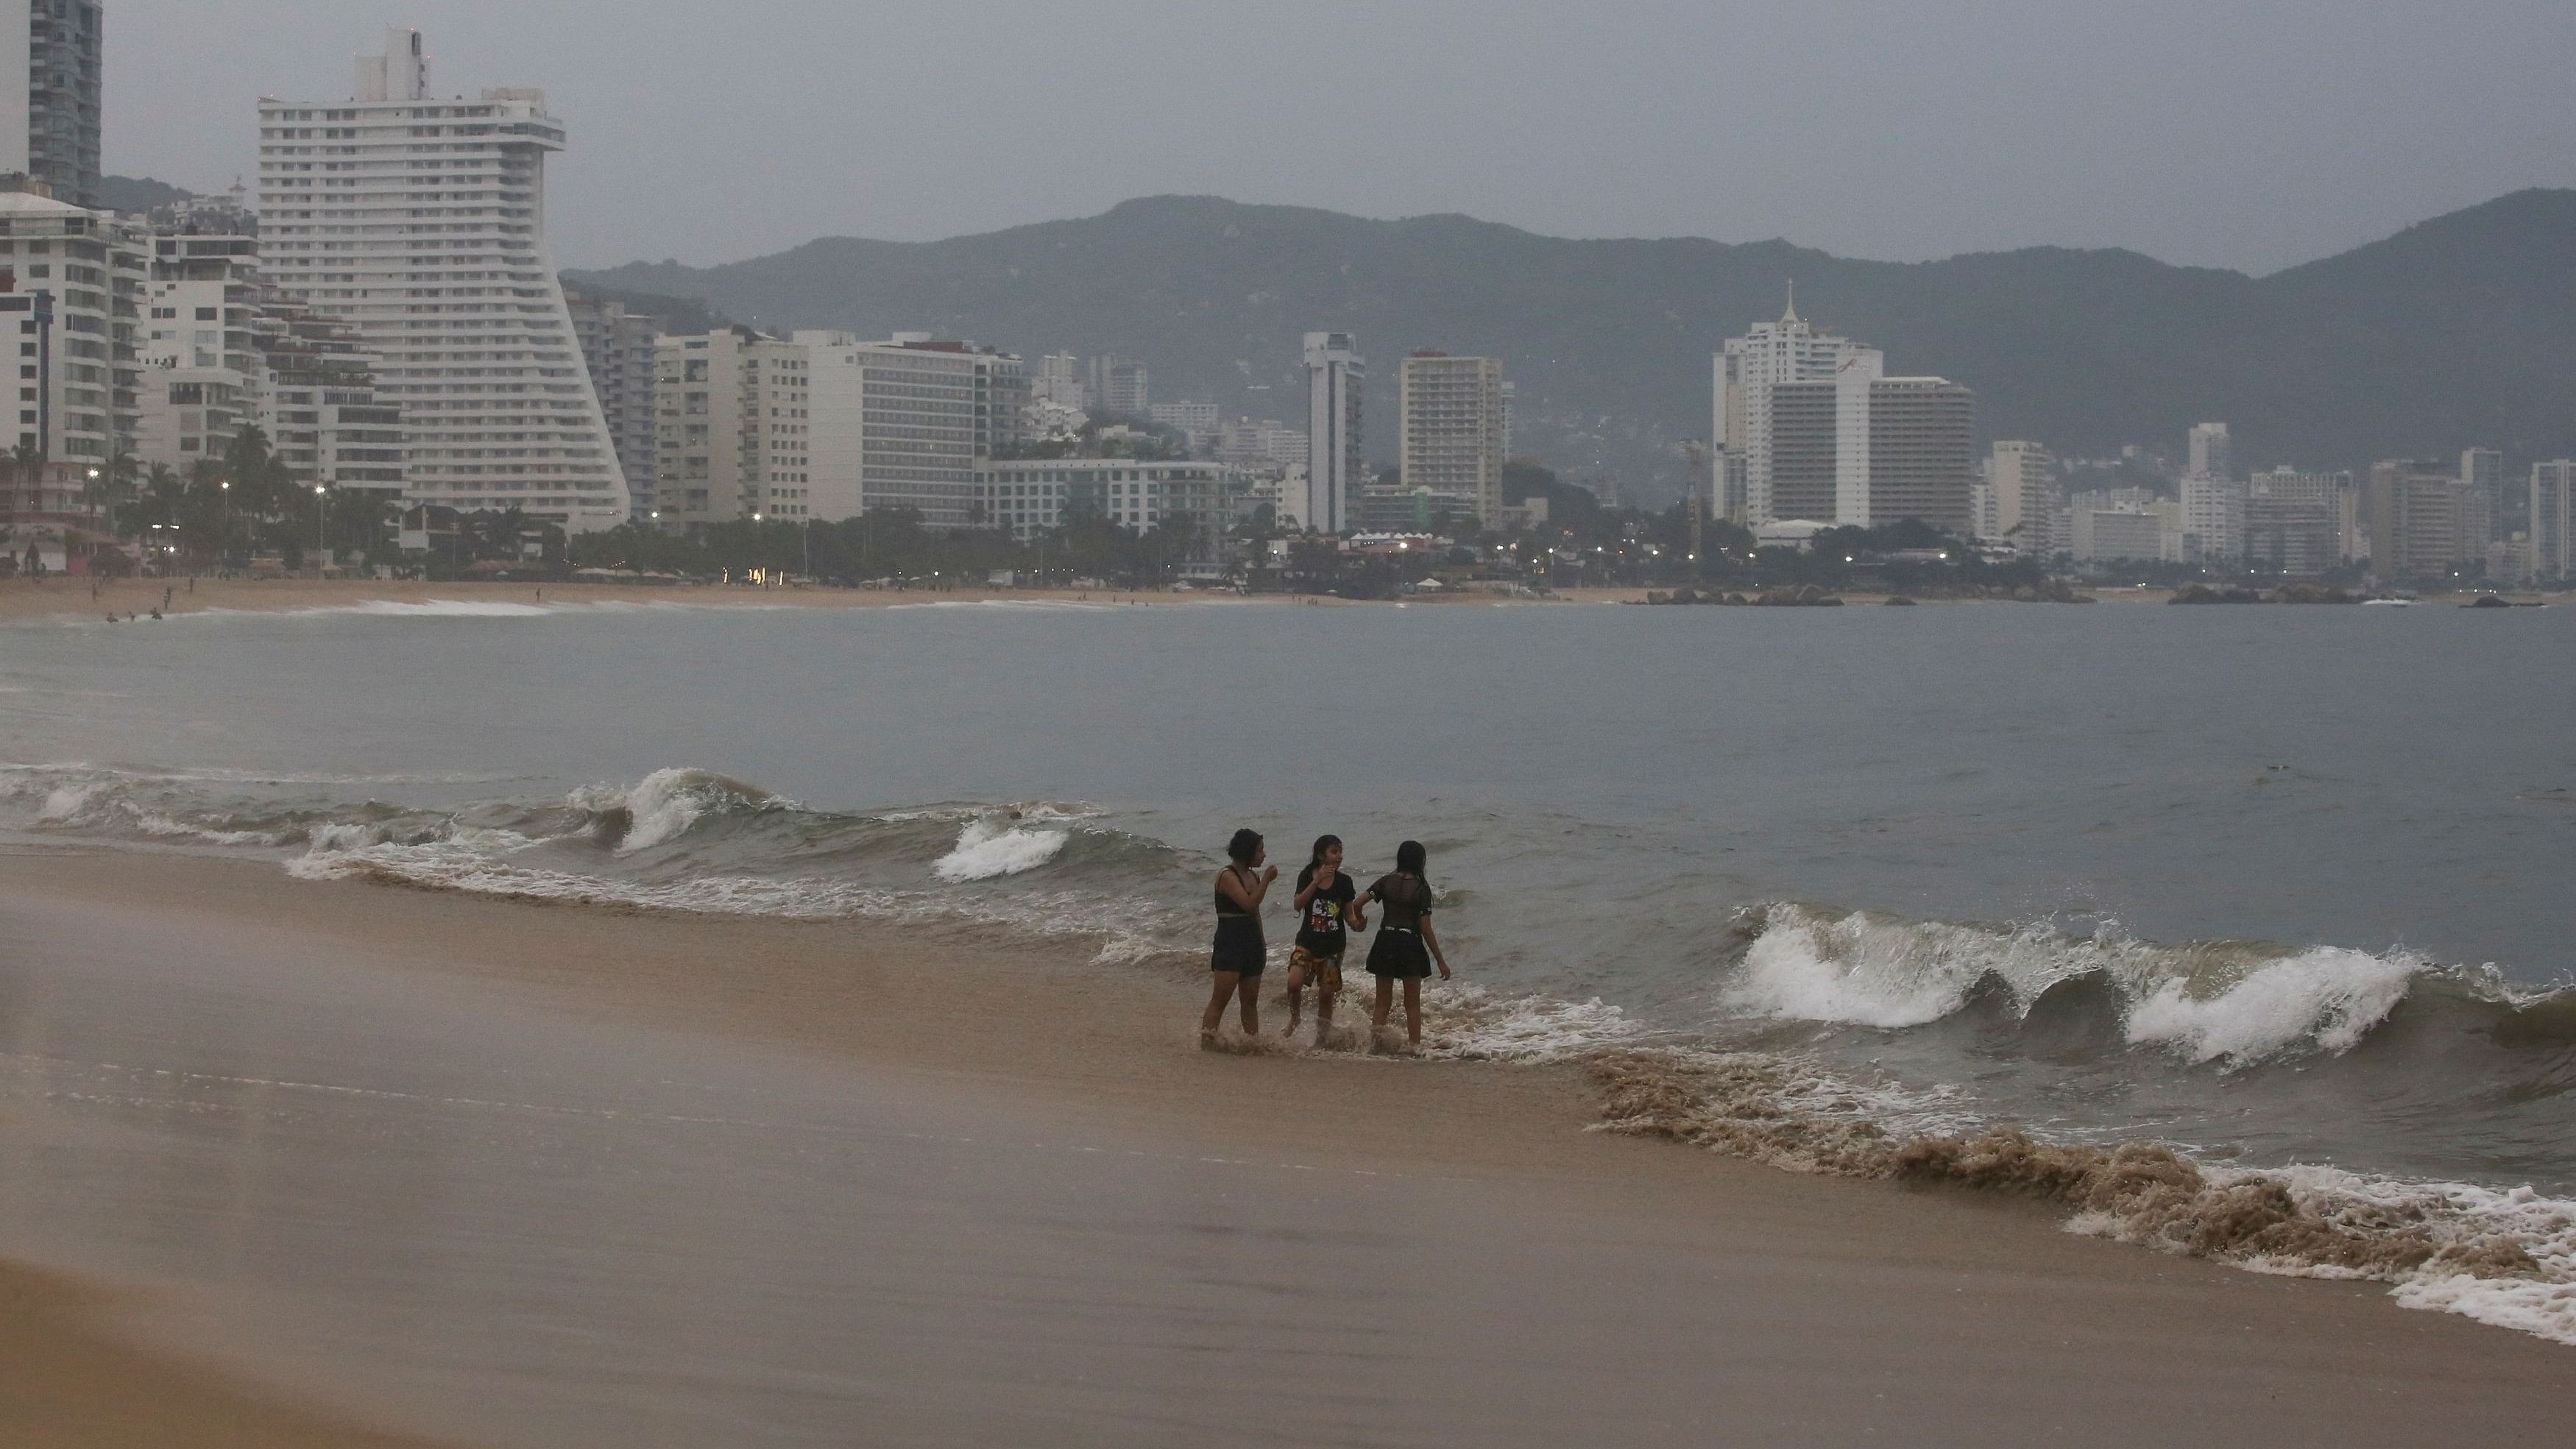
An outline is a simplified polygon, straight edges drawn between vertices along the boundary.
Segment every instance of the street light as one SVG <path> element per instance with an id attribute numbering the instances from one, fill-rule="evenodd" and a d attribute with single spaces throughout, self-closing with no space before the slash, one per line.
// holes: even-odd
<path id="1" fill-rule="evenodd" d="M 317 482 L 313 487 L 317 502 L 316 577 L 320 577 L 327 553 L 325 537 L 326 517 L 326 485 Z"/>

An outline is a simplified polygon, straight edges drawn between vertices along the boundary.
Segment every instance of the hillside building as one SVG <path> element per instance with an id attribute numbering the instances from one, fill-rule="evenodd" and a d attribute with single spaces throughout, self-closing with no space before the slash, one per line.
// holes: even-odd
<path id="1" fill-rule="evenodd" d="M 629 517 L 629 491 L 581 353 L 544 231 L 544 161 L 567 141 L 536 89 L 492 89 L 466 100 L 430 94 L 427 53 L 417 31 L 396 29 L 382 54 L 358 59 L 356 93 L 345 101 L 260 101 L 260 216 L 264 267 L 280 287 L 353 324 L 382 368 L 382 393 L 402 407 L 408 430 L 406 498 L 413 502 L 468 511 L 514 509 L 576 531 L 613 527 Z"/>
<path id="2" fill-rule="evenodd" d="M 1151 405 L 1150 373 L 1145 364 L 1137 360 L 1113 355 L 1101 355 L 1090 360 L 1086 388 L 1085 409 L 1128 417 L 1148 418 Z"/>

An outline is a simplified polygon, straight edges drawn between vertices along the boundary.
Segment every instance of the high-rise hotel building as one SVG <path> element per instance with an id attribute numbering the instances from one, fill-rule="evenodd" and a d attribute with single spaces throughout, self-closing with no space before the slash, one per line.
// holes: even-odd
<path id="1" fill-rule="evenodd" d="M 614 527 L 629 517 L 628 488 L 582 356 L 544 233 L 544 158 L 565 146 L 565 133 L 535 89 L 495 89 L 465 101 L 430 94 L 427 55 L 417 31 L 395 29 L 383 55 L 358 58 L 356 95 L 339 103 L 262 99 L 260 184 L 263 266 L 278 286 L 353 324 L 381 366 L 381 392 L 401 406 L 408 431 L 405 499 L 471 511 L 515 508 L 578 531 Z"/>
<path id="2" fill-rule="evenodd" d="M 1309 386 L 1307 499 L 1303 523 L 1313 532 L 1338 535 L 1357 528 L 1357 504 L 1366 479 L 1362 400 L 1367 368 L 1352 334 L 1339 332 L 1305 333 L 1304 354 Z"/>
<path id="3" fill-rule="evenodd" d="M 1401 363 L 1399 373 L 1400 474 L 1406 491 L 1424 490 L 1466 500 L 1484 527 L 1500 526 L 1507 427 L 1502 363 L 1494 358 L 1458 357 L 1435 351 L 1416 351 Z"/>
<path id="4" fill-rule="evenodd" d="M 1728 340 L 1714 361 L 1713 424 L 1731 473 L 1739 464 L 1744 478 L 1742 519 L 1748 525 L 1790 520 L 1865 526 L 1915 519 L 1963 536 L 1974 531 L 1973 392 L 1941 377 L 1887 377 L 1881 351 L 1815 328 L 1797 314 L 1793 301 L 1778 322 L 1757 324 L 1746 336 Z"/>
<path id="5" fill-rule="evenodd" d="M 0 0 L 0 173 L 16 173 L 45 183 L 55 199 L 86 208 L 95 207 L 101 171 L 101 118 L 103 18 L 100 0 Z"/>

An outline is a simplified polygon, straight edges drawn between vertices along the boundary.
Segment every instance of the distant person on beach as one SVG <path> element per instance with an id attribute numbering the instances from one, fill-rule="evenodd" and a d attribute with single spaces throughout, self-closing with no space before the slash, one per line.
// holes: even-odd
<path id="1" fill-rule="evenodd" d="M 1342 988 L 1342 965 L 1347 939 L 1345 913 L 1355 894 L 1355 885 L 1341 869 L 1345 850 L 1339 837 L 1327 834 L 1315 840 L 1310 861 L 1295 878 L 1294 905 L 1301 918 L 1291 956 L 1287 992 L 1289 1019 L 1284 1036 L 1293 1038 L 1300 1024 L 1304 985 L 1311 980 L 1316 986 L 1317 1042 L 1330 1030 L 1336 1000 Z"/>
<path id="2" fill-rule="evenodd" d="M 1422 1027 L 1420 988 L 1435 962 L 1441 978 L 1448 981 L 1452 974 L 1432 926 L 1432 892 L 1425 877 L 1428 853 L 1419 841 L 1406 841 L 1399 846 L 1395 871 L 1380 878 L 1357 897 L 1347 912 L 1353 929 L 1367 930 L 1365 909 L 1373 900 L 1385 906 L 1384 921 L 1368 956 L 1367 971 L 1378 979 L 1372 1026 L 1381 1031 L 1387 1026 L 1396 984 L 1402 982 L 1409 1045 L 1419 1049 Z"/>
<path id="3" fill-rule="evenodd" d="M 1213 1046 L 1228 997 L 1240 997 L 1242 1029 L 1247 1038 L 1257 1035 L 1257 993 L 1267 954 L 1259 916 L 1267 890 L 1278 874 L 1276 865 L 1264 865 L 1266 854 L 1262 835 L 1247 828 L 1237 830 L 1228 845 L 1229 864 L 1216 877 L 1214 892 L 1216 923 L 1211 956 L 1213 992 L 1202 1018 L 1201 1044 Z"/>

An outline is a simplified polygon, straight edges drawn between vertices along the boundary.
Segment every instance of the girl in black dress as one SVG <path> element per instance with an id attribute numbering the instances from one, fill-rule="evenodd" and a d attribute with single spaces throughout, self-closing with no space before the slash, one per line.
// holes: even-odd
<path id="1" fill-rule="evenodd" d="M 1242 1029 L 1247 1038 L 1257 1035 L 1257 993 L 1267 954 L 1259 917 L 1266 891 L 1278 874 L 1277 867 L 1263 864 L 1266 855 L 1262 835 L 1247 828 L 1236 831 L 1228 846 L 1229 863 L 1217 876 L 1214 888 L 1216 923 L 1211 955 L 1213 990 L 1201 1023 L 1201 1045 L 1213 1046 L 1228 997 L 1240 997 Z"/>
<path id="2" fill-rule="evenodd" d="M 1372 1027 L 1382 1032 L 1388 1024 L 1396 983 L 1402 983 L 1409 1044 L 1419 1050 L 1422 1022 L 1420 988 L 1435 963 L 1444 982 L 1452 975 L 1432 926 L 1432 892 L 1424 876 L 1428 854 L 1418 841 L 1406 841 L 1399 847 L 1395 871 L 1379 879 L 1355 899 L 1348 912 L 1353 928 L 1366 930 L 1365 907 L 1373 900 L 1385 906 L 1385 917 L 1369 955 L 1366 969 L 1378 980 Z"/>

